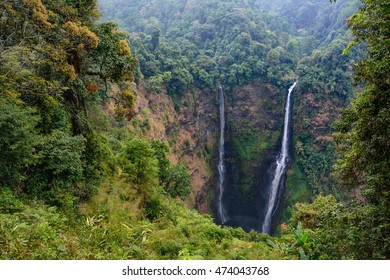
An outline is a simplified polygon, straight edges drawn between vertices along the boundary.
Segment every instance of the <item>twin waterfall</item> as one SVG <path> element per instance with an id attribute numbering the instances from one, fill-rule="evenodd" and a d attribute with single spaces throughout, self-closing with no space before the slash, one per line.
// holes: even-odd
<path id="1" fill-rule="evenodd" d="M 296 81 L 289 89 L 287 99 L 284 122 L 283 136 L 282 145 L 280 153 L 277 158 L 276 163 L 276 167 L 270 190 L 268 202 L 266 208 L 266 213 L 262 227 L 262 232 L 271 234 L 272 219 L 273 215 L 277 208 L 280 200 L 280 190 L 282 186 L 281 182 L 283 177 L 284 176 L 288 161 L 288 154 L 289 136 L 288 134 L 290 118 L 291 106 L 291 94 L 293 90 L 297 83 Z"/>
<path id="2" fill-rule="evenodd" d="M 267 192 L 267 196 L 264 203 L 259 204 L 258 212 L 260 220 L 264 217 L 262 225 L 257 224 L 257 229 L 264 233 L 272 234 L 272 224 L 275 212 L 277 211 L 281 198 L 285 175 L 289 159 L 289 145 L 290 141 L 289 136 L 289 131 L 291 115 L 291 94 L 297 83 L 296 81 L 288 90 L 287 100 L 285 110 L 283 133 L 281 149 L 276 159 L 276 167 L 271 178 L 272 178 L 271 185 L 262 187 L 262 192 Z M 218 173 L 219 171 L 217 206 L 217 209 L 221 224 L 225 226 L 227 222 L 232 222 L 228 216 L 227 209 L 225 206 L 225 169 L 226 171 L 224 155 L 225 156 L 224 146 L 225 144 L 224 134 L 225 126 L 225 110 L 224 93 L 222 87 L 220 87 L 218 92 L 219 96 L 219 107 L 220 129 L 219 150 Z M 254 204 L 253 207 L 258 207 Z"/>
<path id="3" fill-rule="evenodd" d="M 224 207 L 223 199 L 224 189 L 225 170 L 224 157 L 224 141 L 225 119 L 225 114 L 224 93 L 221 85 L 219 89 L 219 107 L 220 125 L 220 129 L 219 152 L 219 157 L 218 170 L 219 174 L 218 189 L 219 192 L 218 197 L 218 212 L 222 225 L 224 225 L 227 219 L 226 211 Z"/>

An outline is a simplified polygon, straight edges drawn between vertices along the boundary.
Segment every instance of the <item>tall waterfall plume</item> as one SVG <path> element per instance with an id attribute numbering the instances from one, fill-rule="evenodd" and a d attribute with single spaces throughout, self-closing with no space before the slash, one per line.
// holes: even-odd
<path id="1" fill-rule="evenodd" d="M 219 157 L 218 170 L 219 174 L 218 189 L 218 212 L 221 222 L 221 224 L 225 224 L 227 220 L 227 216 L 223 201 L 224 187 L 225 172 L 224 151 L 224 145 L 225 139 L 224 141 L 225 119 L 225 114 L 224 93 L 221 85 L 219 91 L 219 107 L 220 125 L 220 129 L 219 152 Z"/>
<path id="2" fill-rule="evenodd" d="M 287 103 L 286 103 L 284 123 L 283 135 L 281 151 L 276 160 L 276 167 L 270 189 L 268 203 L 266 209 L 266 214 L 263 223 L 262 228 L 262 232 L 271 234 L 272 219 L 275 212 L 278 206 L 280 199 L 281 194 L 280 189 L 282 189 L 282 179 L 285 173 L 288 161 L 289 151 L 288 152 L 289 139 L 289 135 L 288 131 L 289 127 L 291 110 L 291 94 L 293 90 L 297 83 L 296 81 L 288 90 Z"/>

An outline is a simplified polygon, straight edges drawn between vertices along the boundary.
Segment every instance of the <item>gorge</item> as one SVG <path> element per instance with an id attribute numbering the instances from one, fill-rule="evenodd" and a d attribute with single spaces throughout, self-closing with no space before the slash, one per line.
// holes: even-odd
<path id="1" fill-rule="evenodd" d="M 297 83 L 293 84 L 288 90 L 284 100 L 284 115 L 281 104 L 275 103 L 271 105 L 276 96 L 275 91 L 259 83 L 247 87 L 242 91 L 235 92 L 236 99 L 234 107 L 229 101 L 227 105 L 227 112 L 225 116 L 228 126 L 224 141 L 226 145 L 225 150 L 227 163 L 225 177 L 224 194 L 221 204 L 217 201 L 218 205 L 223 205 L 227 212 L 229 217 L 223 224 L 236 227 L 241 227 L 247 231 L 254 230 L 271 234 L 271 228 L 272 222 L 280 218 L 280 203 L 283 198 L 283 191 L 285 183 L 285 173 L 287 169 L 288 155 L 291 151 L 291 133 L 292 91 Z M 245 134 L 248 125 L 256 129 L 257 133 Z M 270 141 L 267 146 L 261 144 Z M 284 122 L 280 122 L 280 118 L 284 119 Z M 245 146 L 248 150 L 242 150 Z M 269 135 L 267 139 L 263 137 Z M 246 189 L 242 188 L 246 184 Z M 274 215 L 277 211 L 279 215 Z"/>
<path id="2" fill-rule="evenodd" d="M 0 259 L 71 259 L 180 260 L 313 259 L 390 259 L 389 138 L 390 111 L 388 57 L 389 1 L 342 0 L 332 1 L 296 0 L 99 0 L 81 1 L 59 0 L 2 0 L 0 7 Z"/>
<path id="3" fill-rule="evenodd" d="M 192 175 L 193 191 L 185 204 L 190 208 L 195 208 L 202 214 L 211 213 L 218 224 L 242 228 L 246 231 L 273 232 L 279 222 L 290 219 L 292 206 L 298 202 L 308 202 L 318 193 L 336 193 L 341 196 L 338 185 L 331 177 L 332 164 L 335 160 L 335 150 L 332 140 L 332 123 L 338 116 L 339 108 L 344 107 L 353 89 L 349 86 L 351 58 L 339 56 L 348 39 L 348 35 L 345 31 L 345 15 L 353 12 L 358 5 L 357 1 L 340 0 L 334 5 L 304 4 L 304 0 L 297 0 L 287 3 L 281 0 L 270 3 L 262 0 L 252 1 L 231 1 L 223 2 L 211 0 L 193 1 L 133 1 L 112 0 L 100 3 L 104 19 L 119 21 L 121 27 L 130 33 L 130 44 L 139 61 L 138 84 L 143 78 L 145 90 L 152 95 L 157 92 L 167 93 L 172 100 L 179 122 L 173 120 L 162 125 L 169 134 L 160 138 L 169 141 L 174 150 L 178 160 L 187 165 Z M 296 88 L 295 100 L 296 110 L 287 118 L 294 123 L 290 127 L 294 134 L 288 142 L 291 157 L 283 157 L 283 125 L 286 87 L 299 76 L 301 85 Z M 299 7 L 299 14 L 288 14 L 293 2 Z M 149 117 L 137 115 L 134 120 L 143 123 Z M 274 160 L 279 156 L 283 158 L 283 164 Z M 286 158 L 293 159 L 288 167 L 285 162 Z M 216 99 L 212 89 L 217 87 Z M 161 115 L 165 112 L 155 112 Z"/>

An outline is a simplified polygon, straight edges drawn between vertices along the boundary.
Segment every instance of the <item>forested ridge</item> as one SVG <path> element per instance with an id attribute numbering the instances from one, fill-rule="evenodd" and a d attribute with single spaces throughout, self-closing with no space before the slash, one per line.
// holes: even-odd
<path id="1" fill-rule="evenodd" d="M 389 22 L 390 2 L 378 0 L 318 2 L 306 0 L 242 1 L 187 0 L 110 1 L 42 0 L 3 0 L 0 7 L 0 259 L 386 259 L 390 258 L 389 142 Z M 194 194 L 194 177 L 201 167 L 189 165 L 184 156 L 190 155 L 207 165 L 205 173 L 212 179 L 215 150 L 212 142 L 202 143 L 196 132 L 185 139 L 179 135 L 193 119 L 207 118 L 216 123 L 215 109 L 218 102 L 212 93 L 222 84 L 227 93 L 229 114 L 244 107 L 251 113 L 248 105 L 234 106 L 257 85 L 266 93 L 251 95 L 267 112 L 276 111 L 265 122 L 263 133 L 259 127 L 251 131 L 251 120 L 233 120 L 228 126 L 232 151 L 228 158 L 232 164 L 240 162 L 237 185 L 243 197 L 248 196 L 252 182 L 246 182 L 257 158 L 276 149 L 285 88 L 298 78 L 299 82 L 294 107 L 293 147 L 294 158 L 287 175 L 287 187 L 281 219 L 275 236 L 216 224 L 211 212 L 201 216 L 186 197 Z M 201 194 L 206 204 L 213 204 L 214 187 L 208 181 L 208 191 Z M 204 99 L 210 114 L 200 116 L 195 110 Z M 299 7 L 294 13 L 290 7 Z"/>

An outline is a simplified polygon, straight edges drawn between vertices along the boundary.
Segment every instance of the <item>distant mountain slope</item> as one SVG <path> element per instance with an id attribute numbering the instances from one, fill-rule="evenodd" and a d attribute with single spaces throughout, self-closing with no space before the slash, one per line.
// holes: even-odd
<path id="1" fill-rule="evenodd" d="M 259 77 L 267 78 L 277 83 L 281 78 L 290 79 L 296 65 L 296 54 L 285 50 L 291 38 L 288 24 L 266 12 L 261 11 L 250 1 L 217 1 L 213 0 L 201 1 L 132 1 L 112 0 L 100 2 L 103 18 L 116 21 L 128 32 L 138 34 L 132 36 L 131 41 L 134 51 L 139 57 L 141 71 L 148 78 L 152 78 L 151 84 L 166 82 L 171 92 L 179 93 L 193 85 L 202 88 L 216 87 L 220 82 L 225 85 L 234 86 L 248 82 Z"/>

